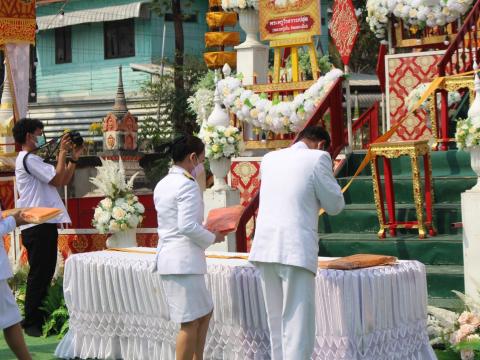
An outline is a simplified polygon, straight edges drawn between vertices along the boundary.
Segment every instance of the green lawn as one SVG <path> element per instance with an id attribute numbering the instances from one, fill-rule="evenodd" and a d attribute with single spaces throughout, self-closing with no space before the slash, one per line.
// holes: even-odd
<path id="1" fill-rule="evenodd" d="M 26 342 L 34 360 L 52 360 L 57 358 L 53 355 L 56 347 L 60 340 L 56 336 L 52 336 L 47 338 L 40 337 L 40 338 L 25 336 Z M 5 341 L 3 336 L 3 332 L 0 332 L 0 360 L 16 360 L 16 358 L 10 350 L 7 345 Z"/>

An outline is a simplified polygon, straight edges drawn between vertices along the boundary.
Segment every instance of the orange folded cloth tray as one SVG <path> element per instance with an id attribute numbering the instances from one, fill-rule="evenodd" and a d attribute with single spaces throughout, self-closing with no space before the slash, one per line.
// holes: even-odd
<path id="1" fill-rule="evenodd" d="M 63 211 L 57 208 L 52 208 L 35 207 L 31 208 L 18 208 L 6 210 L 2 211 L 2 215 L 4 218 L 21 209 L 23 218 L 29 223 L 37 224 L 41 224 L 61 214 Z"/>
<path id="2" fill-rule="evenodd" d="M 319 261 L 319 267 L 325 269 L 349 270 L 365 268 L 376 266 L 387 265 L 393 265 L 397 262 L 397 258 L 393 256 L 382 255 L 368 254 L 356 254 L 350 256 L 339 258 L 334 260 L 326 261 Z"/>
<path id="3" fill-rule="evenodd" d="M 244 207 L 241 205 L 231 206 L 231 207 L 212 209 L 208 214 L 205 226 L 207 229 L 213 232 L 228 233 L 236 231 L 241 216 L 243 212 Z"/>

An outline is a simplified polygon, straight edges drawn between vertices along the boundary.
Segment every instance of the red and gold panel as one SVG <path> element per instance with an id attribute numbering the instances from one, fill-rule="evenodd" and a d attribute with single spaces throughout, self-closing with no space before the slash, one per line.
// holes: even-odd
<path id="1" fill-rule="evenodd" d="M 15 207 L 14 190 L 14 182 L 12 178 L 8 177 L 8 178 L 0 179 L 0 204 L 2 209 L 11 209 Z"/>
<path id="2" fill-rule="evenodd" d="M 260 180 L 260 160 L 244 161 L 237 161 L 233 160 L 231 166 L 231 186 L 239 190 L 240 194 L 240 201 L 243 206 L 247 205 L 259 188 Z"/>
<path id="3" fill-rule="evenodd" d="M 258 160 L 242 161 L 232 161 L 231 170 L 231 186 L 239 190 L 240 194 L 240 203 L 245 206 L 249 203 L 253 196 L 258 191 L 260 184 L 260 166 L 261 162 L 259 158 Z M 250 251 L 253 233 L 253 221 L 250 221 L 247 225 L 247 251 Z"/>
<path id="4" fill-rule="evenodd" d="M 84 253 L 84 252 L 99 251 L 106 249 L 106 241 L 109 236 L 108 234 L 59 234 L 58 246 L 60 251 L 65 259 L 71 254 Z M 137 233 L 137 242 L 139 247 L 156 247 L 158 242 L 158 234 L 154 232 L 152 233 Z"/>
<path id="5" fill-rule="evenodd" d="M 9 43 L 35 43 L 36 18 L 35 5 L 35 0 L 0 0 L 0 46 Z"/>
<path id="6" fill-rule="evenodd" d="M 387 91 L 389 99 L 389 108 L 390 126 L 392 126 L 404 118 L 408 112 L 407 108 L 406 99 L 410 92 L 420 84 L 432 81 L 438 75 L 437 65 L 443 55 L 442 51 L 432 53 L 419 53 L 420 55 L 413 53 L 398 55 L 386 56 L 386 69 L 388 81 Z M 392 141 L 427 139 L 432 136 L 430 128 L 427 125 L 427 113 L 423 110 L 418 110 L 416 114 L 411 116 L 403 123 L 392 137 Z"/>

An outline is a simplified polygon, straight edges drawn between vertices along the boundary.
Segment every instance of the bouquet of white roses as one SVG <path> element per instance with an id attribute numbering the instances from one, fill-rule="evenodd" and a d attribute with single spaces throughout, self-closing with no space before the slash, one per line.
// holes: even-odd
<path id="1" fill-rule="evenodd" d="M 131 229 L 135 229 L 142 221 L 145 210 L 143 205 L 139 202 L 138 197 L 133 194 L 132 190 L 133 186 L 133 182 L 138 173 L 134 174 L 127 183 L 125 173 L 121 157 L 118 163 L 110 160 L 105 160 L 101 158 L 102 166 L 97 167 L 97 177 L 89 179 L 93 184 L 97 186 L 97 191 L 107 197 L 101 200 L 95 209 L 92 225 L 102 234 L 107 233 L 114 233 Z"/>
<path id="2" fill-rule="evenodd" d="M 463 120 L 458 118 L 457 122 L 455 138 L 456 140 L 458 149 L 471 148 L 469 147 L 480 146 L 480 116 L 474 118 L 469 117 Z"/>
<path id="3" fill-rule="evenodd" d="M 226 127 L 222 126 L 213 126 L 207 125 L 202 128 L 200 135 L 206 146 L 206 151 L 205 156 L 209 159 L 213 159 L 215 160 L 223 157 L 230 158 L 234 156 L 238 156 L 242 149 L 243 144 L 241 132 L 238 128 L 231 126 Z"/>

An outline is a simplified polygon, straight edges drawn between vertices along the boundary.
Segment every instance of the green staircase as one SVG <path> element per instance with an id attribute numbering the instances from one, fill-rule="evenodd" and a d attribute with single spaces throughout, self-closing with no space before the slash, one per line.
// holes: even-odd
<path id="1" fill-rule="evenodd" d="M 379 229 L 377 213 L 374 201 L 370 167 L 365 168 L 345 194 L 346 207 L 342 213 L 336 216 L 322 215 L 319 220 L 319 256 L 345 256 L 357 253 L 368 253 L 394 255 L 400 259 L 417 260 L 427 265 L 427 276 L 429 303 L 436 306 L 451 308 L 458 306 L 459 302 L 451 290 L 464 291 L 463 270 L 462 228 L 452 228 L 451 223 L 461 222 L 460 194 L 473 186 L 476 182 L 476 176 L 470 167 L 470 158 L 468 153 L 454 150 L 431 153 L 433 174 L 434 200 L 434 223 L 439 235 L 420 240 L 416 230 L 397 230 L 397 236 L 392 238 L 387 232 L 387 238 L 381 240 L 376 236 Z M 416 220 L 413 198 L 410 159 L 406 157 L 392 160 L 396 207 L 396 216 L 399 221 Z M 337 177 L 341 186 L 345 185 L 357 169 L 365 154 L 353 153 Z"/>

